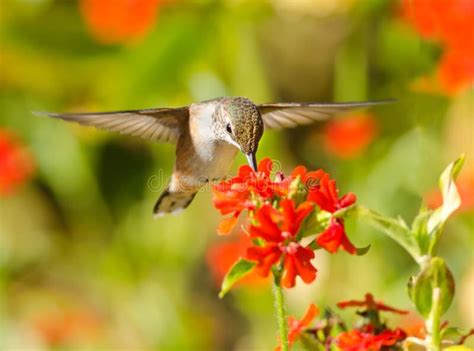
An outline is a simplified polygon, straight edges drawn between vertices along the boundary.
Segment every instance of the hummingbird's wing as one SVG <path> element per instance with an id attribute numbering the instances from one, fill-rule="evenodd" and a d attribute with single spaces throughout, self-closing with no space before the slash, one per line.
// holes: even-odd
<path id="1" fill-rule="evenodd" d="M 189 115 L 188 107 L 180 108 L 161 108 L 137 110 L 108 112 L 88 113 L 62 113 L 34 112 L 38 115 L 44 115 L 55 118 L 76 122 L 80 124 L 130 135 L 144 138 L 150 140 L 173 143 L 177 141 L 183 125 L 186 123 Z"/>
<path id="2" fill-rule="evenodd" d="M 257 105 L 259 111 L 260 111 L 265 128 L 270 129 L 292 128 L 300 125 L 304 125 L 319 121 L 326 120 L 338 114 L 351 110 L 393 102 L 396 100 L 382 100 L 378 101 L 360 102 L 338 103 L 272 103 Z"/>

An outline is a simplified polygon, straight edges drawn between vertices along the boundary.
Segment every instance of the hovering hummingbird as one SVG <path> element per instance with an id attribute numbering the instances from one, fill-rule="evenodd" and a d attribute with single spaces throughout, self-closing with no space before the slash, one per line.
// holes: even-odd
<path id="1" fill-rule="evenodd" d="M 176 213 L 184 209 L 190 204 L 198 190 L 207 183 L 224 178 L 239 150 L 245 155 L 250 166 L 255 170 L 257 169 L 256 153 L 264 129 L 275 129 L 290 128 L 328 119 L 333 116 L 349 110 L 387 103 L 392 100 L 365 102 L 335 103 L 270 103 L 257 105 L 245 97 L 222 97 L 177 108 L 158 108 L 124 111 L 89 113 L 37 113 L 39 114 L 74 122 L 81 124 L 131 135 L 154 141 L 167 142 L 176 144 L 176 160 L 171 180 L 157 201 L 153 211 L 156 217 L 169 213 Z"/>

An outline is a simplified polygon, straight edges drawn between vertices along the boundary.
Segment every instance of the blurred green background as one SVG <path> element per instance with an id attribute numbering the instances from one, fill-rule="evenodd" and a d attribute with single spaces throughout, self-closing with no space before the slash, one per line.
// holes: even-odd
<path id="1" fill-rule="evenodd" d="M 473 141 L 473 90 L 470 86 L 447 92 L 432 82 L 444 47 L 435 40 L 424 40 L 403 17 L 400 2 L 383 0 L 259 0 L 167 0 L 113 0 L 0 0 L 0 130 L 15 136 L 31 164 L 25 180 L 0 196 L 0 350 L 272 350 L 277 342 L 271 292 L 268 283 L 244 283 L 222 300 L 217 299 L 219 270 L 228 253 L 215 245 L 234 241 L 236 237 L 218 238 L 215 232 L 219 217 L 212 206 L 210 192 L 202 192 L 183 214 L 153 220 L 151 210 L 161 190 L 151 180 L 157 175 L 165 179 L 171 174 L 175 148 L 31 115 L 31 110 L 64 111 L 114 110 L 183 105 L 218 96 L 243 95 L 257 102 L 284 101 L 351 101 L 397 97 L 398 102 L 345 118 L 334 124 L 322 123 L 283 132 L 266 131 L 257 156 L 278 159 L 287 173 L 299 163 L 313 169 L 323 167 L 337 179 L 342 193 L 354 190 L 360 203 L 388 215 L 401 215 L 411 221 L 423 199 L 432 200 L 441 169 L 464 151 L 468 159 L 460 179 L 461 194 L 467 203 L 449 223 L 440 247 L 457 281 L 457 297 L 447 316 L 451 324 L 467 328 L 474 325 L 473 208 L 474 170 L 472 161 Z M 361 257 L 317 252 L 315 264 L 319 271 L 316 282 L 308 286 L 300 283 L 287 294 L 290 315 L 300 316 L 311 301 L 323 307 L 345 299 L 361 298 L 368 291 L 393 306 L 412 310 L 405 288 L 408 277 L 417 270 L 413 261 L 398 245 L 361 223 L 348 222 L 348 234 L 356 246 L 373 245 L 367 255 Z M 417 316 L 399 322 L 408 327 L 417 323 Z M 232 172 L 246 160 L 239 155 Z"/>

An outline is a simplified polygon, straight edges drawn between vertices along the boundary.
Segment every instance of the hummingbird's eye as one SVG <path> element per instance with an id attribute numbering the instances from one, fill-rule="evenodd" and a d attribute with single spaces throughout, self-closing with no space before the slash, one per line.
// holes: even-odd
<path id="1" fill-rule="evenodd" d="M 226 131 L 230 134 L 232 134 L 232 129 L 230 124 L 229 122 L 226 126 Z"/>

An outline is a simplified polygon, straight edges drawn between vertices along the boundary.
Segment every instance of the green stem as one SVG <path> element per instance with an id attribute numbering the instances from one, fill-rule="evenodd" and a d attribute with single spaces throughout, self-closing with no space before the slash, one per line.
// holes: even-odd
<path id="1" fill-rule="evenodd" d="M 433 289 L 432 296 L 432 305 L 430 313 L 427 321 L 426 322 L 427 337 L 426 338 L 427 347 L 428 351 L 441 351 L 441 339 L 440 335 L 441 323 L 441 311 L 440 298 L 441 292 L 440 288 L 437 287 Z"/>
<path id="2" fill-rule="evenodd" d="M 280 336 L 281 346 L 281 351 L 289 351 L 288 338 L 288 333 L 287 320 L 285 308 L 283 290 L 276 281 L 274 284 L 274 288 L 275 306 L 277 314 L 278 323 Z"/>

